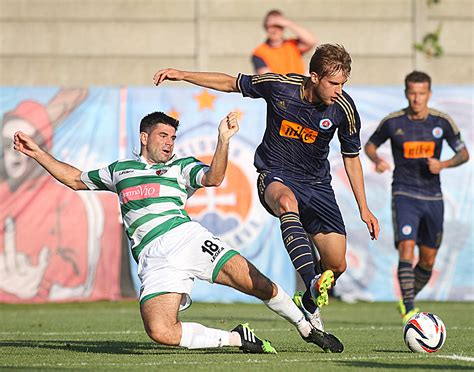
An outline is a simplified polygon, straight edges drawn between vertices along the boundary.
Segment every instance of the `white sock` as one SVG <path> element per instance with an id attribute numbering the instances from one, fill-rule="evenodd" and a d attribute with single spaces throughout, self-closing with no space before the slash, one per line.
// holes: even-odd
<path id="1" fill-rule="evenodd" d="M 304 314 L 300 310 L 294 303 L 287 293 L 277 284 L 275 283 L 277 287 L 278 291 L 277 295 L 269 300 L 263 301 L 266 306 L 276 313 L 290 322 L 295 325 L 299 333 L 304 337 L 308 336 L 312 328 L 310 323 L 305 319 Z"/>
<path id="2" fill-rule="evenodd" d="M 182 337 L 179 346 L 181 346 L 189 349 L 208 348 L 213 348 L 225 346 L 229 346 L 230 344 L 229 337 L 230 339 L 231 332 L 221 330 L 212 328 L 209 328 L 197 323 L 185 322 L 181 322 L 182 330 Z"/>

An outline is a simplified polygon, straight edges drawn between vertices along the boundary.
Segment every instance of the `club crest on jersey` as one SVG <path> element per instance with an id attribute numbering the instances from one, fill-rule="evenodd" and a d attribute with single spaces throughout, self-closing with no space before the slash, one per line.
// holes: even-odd
<path id="1" fill-rule="evenodd" d="M 412 227 L 409 225 L 404 225 L 401 230 L 402 230 L 402 234 L 405 235 L 410 235 L 412 231 Z"/>
<path id="2" fill-rule="evenodd" d="M 162 168 L 155 171 L 156 175 L 160 176 L 166 173 L 169 169 L 169 167 L 164 167 L 166 168 Z"/>
<path id="3" fill-rule="evenodd" d="M 433 127 L 432 133 L 433 137 L 437 138 L 438 139 L 442 137 L 443 135 L 443 129 L 439 127 L 435 127 L 434 129 Z"/>
<path id="4" fill-rule="evenodd" d="M 333 124 L 330 119 L 326 118 L 320 120 L 319 125 L 320 128 L 324 130 L 326 130 L 332 127 Z"/>

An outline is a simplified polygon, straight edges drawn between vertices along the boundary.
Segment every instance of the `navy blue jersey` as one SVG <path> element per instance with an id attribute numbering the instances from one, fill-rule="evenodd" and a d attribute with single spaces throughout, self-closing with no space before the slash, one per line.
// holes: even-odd
<path id="1" fill-rule="evenodd" d="M 255 154 L 254 164 L 259 172 L 266 171 L 285 174 L 286 177 L 300 181 L 331 182 L 330 167 L 327 159 L 329 151 L 329 144 L 337 129 L 342 154 L 349 155 L 358 155 L 360 148 L 360 118 L 353 102 L 349 95 L 345 91 L 333 105 L 313 104 L 304 99 L 304 85 L 309 78 L 298 74 L 281 75 L 269 73 L 262 75 L 247 75 L 239 74 L 237 80 L 238 88 L 244 97 L 259 98 L 264 98 L 267 103 L 267 117 L 266 128 L 262 142 L 258 147 Z"/>
<path id="2" fill-rule="evenodd" d="M 439 159 L 442 150 L 443 138 L 447 141 L 450 147 L 456 152 L 466 147 L 461 138 L 459 130 L 452 119 L 448 115 L 430 108 L 428 116 L 425 120 L 412 120 L 408 117 L 407 108 L 389 115 L 383 119 L 374 134 L 370 137 L 369 141 L 378 147 L 388 139 L 390 139 L 395 167 L 393 174 L 392 192 L 396 194 L 437 199 L 442 198 L 439 174 L 432 174 L 429 170 L 427 163 L 427 158 L 434 158 Z"/>

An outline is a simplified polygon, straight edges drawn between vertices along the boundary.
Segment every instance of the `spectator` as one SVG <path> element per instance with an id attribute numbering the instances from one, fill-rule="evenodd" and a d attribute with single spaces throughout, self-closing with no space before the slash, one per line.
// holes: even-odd
<path id="1" fill-rule="evenodd" d="M 303 60 L 302 55 L 315 47 L 317 42 L 315 36 L 308 30 L 288 19 L 284 17 L 283 13 L 278 10 L 271 10 L 266 14 L 263 24 L 267 34 L 267 40 L 256 48 L 252 54 L 252 61 L 256 75 L 271 72 L 280 74 L 295 73 L 303 74 L 307 71 Z M 293 39 L 285 39 L 284 36 L 285 27 L 289 29 L 297 36 Z"/>

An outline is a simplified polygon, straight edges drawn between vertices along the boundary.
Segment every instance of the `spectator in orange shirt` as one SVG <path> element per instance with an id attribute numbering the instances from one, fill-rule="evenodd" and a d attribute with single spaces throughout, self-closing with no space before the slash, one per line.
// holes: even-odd
<path id="1" fill-rule="evenodd" d="M 288 19 L 284 17 L 282 12 L 278 10 L 270 10 L 265 17 L 263 25 L 267 33 L 267 40 L 256 48 L 252 54 L 252 61 L 256 74 L 263 74 L 269 72 L 281 74 L 294 73 L 304 74 L 306 71 L 306 65 L 302 57 L 304 53 L 314 48 L 317 42 L 315 36 L 308 30 Z M 284 39 L 284 32 L 285 28 L 290 29 L 297 37 L 293 39 Z"/>

